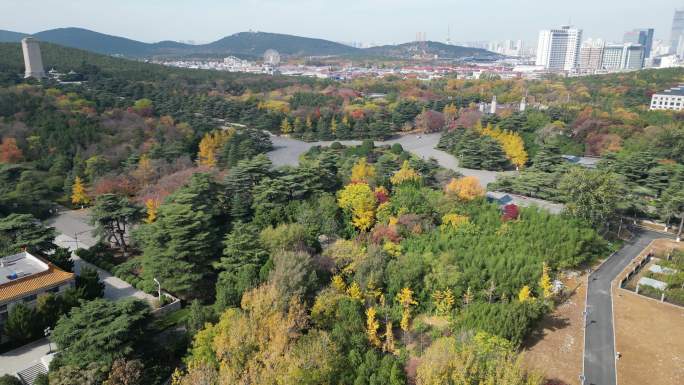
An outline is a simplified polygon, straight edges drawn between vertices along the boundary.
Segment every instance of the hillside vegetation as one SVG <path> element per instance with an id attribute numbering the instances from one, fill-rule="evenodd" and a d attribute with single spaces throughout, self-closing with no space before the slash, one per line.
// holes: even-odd
<path id="1" fill-rule="evenodd" d="M 95 271 L 82 272 L 77 285 L 63 299 L 50 295 L 40 300 L 36 312 L 23 305 L 9 312 L 7 333 L 17 345 L 40 337 L 45 326 L 54 327 L 53 340 L 61 352 L 50 367 L 50 383 L 116 383 L 163 384 L 170 376 L 174 385 L 229 383 L 280 384 L 431 385 L 445 382 L 540 385 L 544 379 L 520 366 L 519 347 L 564 294 L 553 290 L 552 281 L 611 253 L 624 215 L 656 217 L 672 224 L 684 221 L 684 133 L 681 113 L 647 111 L 650 93 L 680 83 L 684 72 L 676 69 L 574 79 L 502 80 L 490 75 L 473 81 L 449 77 L 427 82 L 398 78 L 361 78 L 345 82 L 175 69 L 44 44 L 44 63 L 68 75 L 70 82 L 23 80 L 20 45 L 0 44 L 0 250 L 9 254 L 24 248 L 44 252 L 56 265 L 69 269 L 69 252 L 54 246 L 55 233 L 35 219 L 48 217 L 57 204 L 89 208 L 101 243 L 77 254 L 146 292 L 155 293 L 158 287 L 184 300 L 186 309 L 154 321 L 145 305 L 132 300 L 112 304 L 98 298 L 103 292 Z M 376 147 L 370 139 L 420 132 L 441 132 L 441 147 L 472 168 L 521 171 L 497 180 L 497 189 L 566 202 L 567 210 L 560 215 L 488 201 L 478 179 L 440 168 L 435 160 L 416 157 L 400 146 Z M 276 167 L 265 154 L 274 149 L 269 132 L 310 140 L 361 139 L 360 146 L 311 147 L 296 167 Z M 592 154 L 605 158 L 596 171 L 564 161 L 563 154 Z M 496 95 L 502 106 L 496 115 L 480 113 L 477 104 Z M 527 93 L 529 109 L 520 113 L 514 107 Z"/>

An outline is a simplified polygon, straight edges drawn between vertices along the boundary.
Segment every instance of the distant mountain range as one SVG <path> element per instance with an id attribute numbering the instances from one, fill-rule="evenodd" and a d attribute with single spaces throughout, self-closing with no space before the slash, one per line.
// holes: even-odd
<path id="1" fill-rule="evenodd" d="M 163 41 L 155 43 L 146 43 L 126 38 L 104 34 L 81 28 L 59 28 L 40 32 L 31 35 L 39 40 L 98 53 L 136 58 L 202 55 L 239 55 L 259 57 L 268 49 L 275 49 L 282 55 L 295 57 L 314 56 L 329 56 L 382 57 L 406 59 L 417 56 L 426 57 L 437 56 L 444 59 L 462 59 L 467 58 L 490 59 L 500 58 L 500 55 L 481 49 L 448 45 L 436 42 L 416 42 L 361 49 L 326 40 L 281 34 L 258 32 L 241 32 L 207 44 L 194 45 L 170 41 Z M 29 34 L 0 30 L 0 42 L 18 42 Z"/>

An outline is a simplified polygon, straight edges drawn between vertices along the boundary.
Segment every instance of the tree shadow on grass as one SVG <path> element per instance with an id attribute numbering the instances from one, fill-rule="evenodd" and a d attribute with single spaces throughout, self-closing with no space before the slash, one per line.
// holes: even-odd
<path id="1" fill-rule="evenodd" d="M 544 385 L 568 385 L 567 383 L 558 379 L 547 379 L 545 383 L 544 381 Z"/>

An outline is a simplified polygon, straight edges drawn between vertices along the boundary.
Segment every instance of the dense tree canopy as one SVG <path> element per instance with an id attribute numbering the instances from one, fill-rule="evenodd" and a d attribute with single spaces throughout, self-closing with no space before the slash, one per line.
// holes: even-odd
<path id="1" fill-rule="evenodd" d="M 85 302 L 72 310 L 67 316 L 60 319 L 55 328 L 51 338 L 63 352 L 57 358 L 58 366 L 71 365 L 83 366 L 93 362 L 106 365 L 110 364 L 117 358 L 124 358 L 133 351 L 133 346 L 144 331 L 142 327 L 149 313 L 149 309 L 146 303 L 131 299 L 114 302 L 99 299 L 89 302 Z"/>
<path id="2" fill-rule="evenodd" d="M 679 83 L 682 69 L 638 72 L 597 77 L 502 80 L 488 75 L 478 80 L 443 78 L 427 81 L 398 77 L 362 78 L 339 82 L 290 77 L 184 70 L 102 56 L 44 44 L 44 60 L 62 72 L 74 71 L 81 84 L 22 81 L 19 45 L 0 44 L 0 252 L 41 251 L 57 265 L 70 270 L 69 252 L 54 246 L 54 231 L 35 220 L 50 215 L 55 203 L 75 207 L 92 205 L 92 217 L 105 244 L 83 253 L 145 291 L 156 292 L 155 278 L 167 292 L 192 301 L 186 321 L 182 311 L 150 322 L 147 305 L 131 301 L 109 302 L 99 299 L 103 288 L 94 270 L 82 269 L 76 288 L 40 300 L 36 311 L 20 306 L 10 314 L 7 333 L 20 340 L 39 337 L 42 327 L 56 323 L 53 339 L 62 351 L 50 373 L 50 383 L 164 383 L 175 367 L 174 384 L 220 383 L 381 385 L 504 382 L 537 385 L 538 377 L 521 369 L 515 350 L 554 304 L 549 282 L 562 272 L 609 254 L 609 245 L 596 231 L 611 239 L 612 221 L 623 215 L 656 217 L 672 225 L 684 223 L 682 115 L 674 112 L 649 112 L 644 108 L 653 92 Z M 462 167 L 509 172 L 487 187 L 565 203 L 564 215 L 488 202 L 480 183 L 410 154 L 399 145 L 379 148 L 370 140 L 404 132 L 443 132 L 439 148 L 452 154 Z M 281 133 L 307 140 L 364 139 L 360 146 L 313 146 L 295 167 L 275 167 L 264 153 L 274 149 L 269 135 Z M 604 157 L 594 171 L 563 155 L 595 155 Z M 497 114 L 481 113 L 476 104 L 496 95 L 502 107 Z M 514 106 L 527 94 L 530 108 L 521 112 Z M 193 336 L 185 366 L 180 363 Z"/>

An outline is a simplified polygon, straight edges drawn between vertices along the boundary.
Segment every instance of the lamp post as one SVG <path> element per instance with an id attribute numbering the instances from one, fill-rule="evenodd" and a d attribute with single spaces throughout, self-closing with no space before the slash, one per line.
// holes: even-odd
<path id="1" fill-rule="evenodd" d="M 52 353 L 50 337 L 52 330 L 49 326 L 44 329 L 44 335 L 48 340 L 49 347 L 49 351 L 48 354 L 51 353 Z"/>

